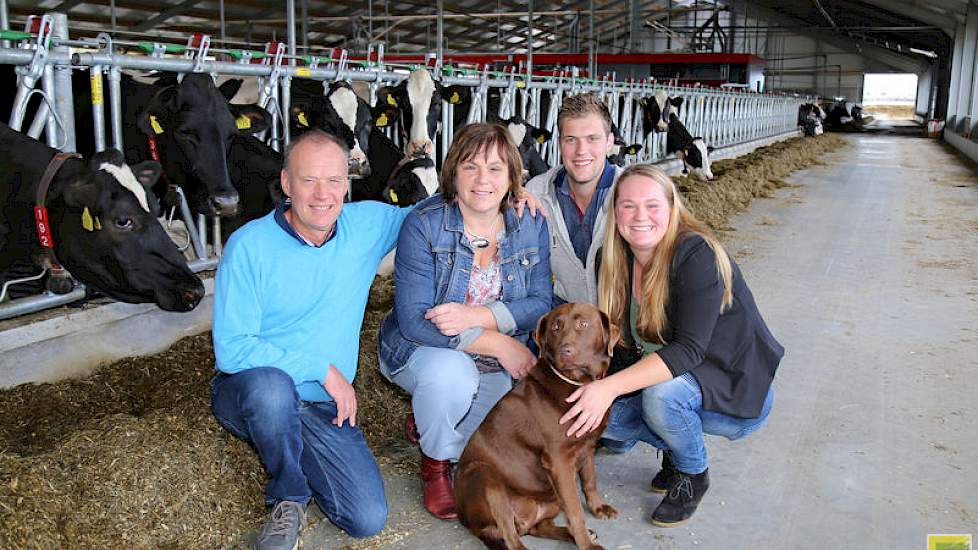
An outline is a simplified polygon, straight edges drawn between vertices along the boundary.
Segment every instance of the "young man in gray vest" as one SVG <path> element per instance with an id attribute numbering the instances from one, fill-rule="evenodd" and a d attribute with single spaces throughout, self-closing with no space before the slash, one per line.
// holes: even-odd
<path id="1" fill-rule="evenodd" d="M 562 165 L 533 178 L 526 185 L 527 190 L 539 197 L 544 206 L 550 224 L 551 244 L 551 267 L 554 278 L 554 305 L 569 302 L 597 303 L 597 286 L 595 265 L 597 253 L 601 247 L 611 191 L 621 169 L 606 160 L 614 145 L 611 116 L 606 106 L 595 94 L 587 93 L 566 98 L 560 107 L 557 120 Z"/>

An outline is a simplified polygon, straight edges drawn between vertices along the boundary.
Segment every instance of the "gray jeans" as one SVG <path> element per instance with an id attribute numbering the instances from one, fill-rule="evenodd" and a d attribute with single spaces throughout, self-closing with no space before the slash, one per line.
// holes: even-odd
<path id="1" fill-rule="evenodd" d="M 383 375 L 412 395 L 412 405 L 419 434 L 421 451 L 431 459 L 457 461 L 469 439 L 497 401 L 503 397 L 512 387 L 512 379 L 508 372 L 480 373 L 471 357 L 467 353 L 453 349 L 429 347 L 421 347 L 413 352 L 404 368 L 392 377 L 382 362 L 380 371 Z"/>

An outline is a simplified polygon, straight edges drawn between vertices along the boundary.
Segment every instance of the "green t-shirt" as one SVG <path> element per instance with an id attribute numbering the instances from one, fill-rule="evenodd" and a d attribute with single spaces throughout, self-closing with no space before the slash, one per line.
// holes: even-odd
<path id="1" fill-rule="evenodd" d="M 633 296 L 630 301 L 629 324 L 632 338 L 635 343 L 642 351 L 642 357 L 646 356 L 662 348 L 663 344 L 645 341 L 638 333 L 637 328 L 637 324 L 640 308 L 636 299 Z"/>

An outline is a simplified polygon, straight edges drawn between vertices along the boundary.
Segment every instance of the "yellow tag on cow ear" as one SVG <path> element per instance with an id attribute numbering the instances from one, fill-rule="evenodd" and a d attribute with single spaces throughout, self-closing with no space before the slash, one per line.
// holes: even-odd
<path id="1" fill-rule="evenodd" d="M 397 107 L 397 103 L 396 100 L 393 95 L 389 94 L 387 94 L 387 103 L 392 106 Z"/>
<path id="2" fill-rule="evenodd" d="M 96 230 L 101 230 L 102 228 L 99 217 L 95 215 L 94 220 L 94 226 Z"/>
<path id="3" fill-rule="evenodd" d="M 242 130 L 250 129 L 252 124 L 251 118 L 243 114 L 236 119 L 236 125 L 237 129 Z"/>
<path id="4" fill-rule="evenodd" d="M 149 118 L 151 127 L 156 134 L 158 135 L 163 133 L 163 129 L 155 115 L 150 115 Z"/>
<path id="5" fill-rule="evenodd" d="M 645 98 L 641 98 L 640 101 L 640 105 L 644 107 L 645 106 L 647 105 L 647 99 Z"/>
<path id="6" fill-rule="evenodd" d="M 381 113 L 379 117 L 377 118 L 375 122 L 375 126 L 380 127 L 385 127 L 387 126 L 389 121 L 388 120 L 386 113 Z"/>
<path id="7" fill-rule="evenodd" d="M 396 194 L 393 190 L 390 190 L 389 194 L 392 202 L 394 204 L 398 204 L 399 200 Z"/>
<path id="8" fill-rule="evenodd" d="M 454 91 L 449 99 L 449 103 L 454 104 L 459 104 L 461 99 L 459 93 L 456 91 Z"/>
<path id="9" fill-rule="evenodd" d="M 88 207 L 85 207 L 81 216 L 82 227 L 88 232 L 94 231 L 94 223 Z"/>
<path id="10" fill-rule="evenodd" d="M 302 126 L 304 127 L 308 127 L 309 125 L 308 121 L 303 111 L 300 111 L 297 116 L 298 123 Z"/>
<path id="11" fill-rule="evenodd" d="M 538 136 L 536 140 L 539 144 L 544 144 L 546 141 L 546 136 L 543 134 L 542 134 Z"/>

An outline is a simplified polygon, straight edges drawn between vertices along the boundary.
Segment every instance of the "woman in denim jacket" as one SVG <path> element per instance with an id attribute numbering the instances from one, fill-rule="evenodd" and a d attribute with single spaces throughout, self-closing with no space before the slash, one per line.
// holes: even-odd
<path id="1" fill-rule="evenodd" d="M 526 344 L 539 318 L 549 310 L 552 298 L 548 226 L 543 216 L 519 215 L 508 204 L 508 197 L 521 192 L 522 161 L 504 126 L 472 123 L 456 135 L 443 165 L 440 193 L 418 204 L 402 224 L 395 261 L 396 305 L 381 325 L 379 337 L 381 374 L 410 393 L 422 455 L 421 473 L 424 486 L 424 505 L 436 518 L 456 518 L 450 464 L 458 460 L 469 438 L 496 402 L 512 387 L 512 380 L 524 377 L 537 360 Z"/>

